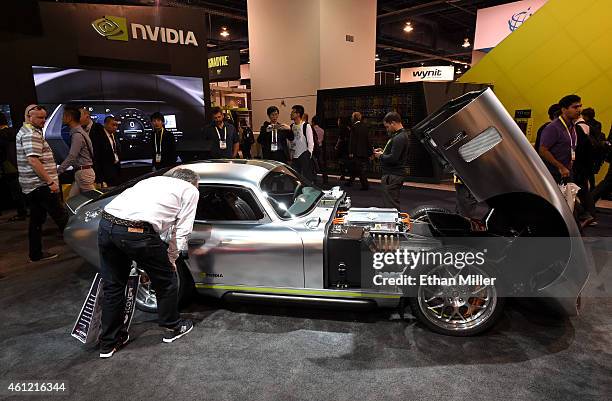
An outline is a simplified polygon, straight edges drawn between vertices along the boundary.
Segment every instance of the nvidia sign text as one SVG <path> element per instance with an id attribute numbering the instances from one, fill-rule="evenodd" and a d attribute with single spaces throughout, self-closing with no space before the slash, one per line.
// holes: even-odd
<path id="1" fill-rule="evenodd" d="M 198 47 L 198 43 L 194 33 L 189 30 L 185 30 L 177 28 L 163 27 L 137 23 L 129 23 L 129 30 L 126 18 L 111 16 L 103 16 L 105 17 L 93 21 L 91 25 L 98 34 L 109 40 L 124 41 L 128 41 L 128 32 L 133 40 L 146 40 L 171 44 L 186 45 L 190 45 Z"/>

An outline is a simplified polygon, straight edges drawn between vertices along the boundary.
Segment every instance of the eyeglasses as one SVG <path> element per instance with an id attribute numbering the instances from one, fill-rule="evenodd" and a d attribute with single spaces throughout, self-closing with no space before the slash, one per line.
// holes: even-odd
<path id="1" fill-rule="evenodd" d="M 26 116 L 30 117 L 30 112 L 36 110 L 46 110 L 43 106 L 37 105 L 35 105 L 26 110 Z"/>

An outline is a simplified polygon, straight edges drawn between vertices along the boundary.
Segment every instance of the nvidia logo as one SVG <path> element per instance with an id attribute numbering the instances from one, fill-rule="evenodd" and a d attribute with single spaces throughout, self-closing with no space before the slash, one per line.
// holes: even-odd
<path id="1" fill-rule="evenodd" d="M 126 18 L 121 17 L 109 16 L 103 16 L 105 17 L 96 20 L 91 23 L 92 26 L 98 34 L 110 40 L 128 41 L 128 36 L 127 23 Z"/>

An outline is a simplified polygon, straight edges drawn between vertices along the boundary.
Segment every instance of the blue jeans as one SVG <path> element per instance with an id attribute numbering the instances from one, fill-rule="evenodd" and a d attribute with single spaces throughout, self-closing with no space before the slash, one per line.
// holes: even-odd
<path id="1" fill-rule="evenodd" d="M 114 224 L 105 219 L 101 219 L 98 231 L 98 243 L 100 255 L 100 267 L 104 294 L 102 308 L 100 343 L 101 347 L 113 347 L 118 341 L 120 336 L 125 330 L 122 319 L 125 302 L 125 292 L 132 261 L 136 262 L 139 268 L 145 271 L 149 277 L 156 294 L 158 310 L 158 322 L 160 326 L 173 328 L 179 322 L 178 301 L 178 289 L 176 273 L 172 269 L 167 252 L 167 246 L 152 228 L 145 228 L 143 233 L 129 232 L 127 227 Z"/>

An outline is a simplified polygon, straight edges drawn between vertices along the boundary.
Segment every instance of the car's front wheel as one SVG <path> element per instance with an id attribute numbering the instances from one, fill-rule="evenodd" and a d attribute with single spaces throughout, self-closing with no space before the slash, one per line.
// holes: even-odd
<path id="1" fill-rule="evenodd" d="M 494 284 L 484 285 L 479 283 L 496 277 L 490 266 L 472 266 L 463 269 L 460 274 L 466 277 L 475 277 L 473 284 L 460 284 L 457 279 L 457 285 L 437 285 L 437 279 L 458 277 L 452 266 L 439 265 L 428 269 L 426 276 L 434 278 L 425 285 L 419 285 L 416 292 L 416 296 L 408 299 L 413 315 L 423 324 L 433 331 L 441 334 L 453 336 L 471 336 L 479 334 L 490 328 L 501 318 L 506 298 L 501 297 L 499 285 Z"/>
<path id="2" fill-rule="evenodd" d="M 151 282 L 148 276 L 144 270 L 139 269 L 141 276 L 140 283 L 136 298 L 136 307 L 140 310 L 146 312 L 153 313 L 157 313 L 157 298 Z M 179 306 L 184 306 L 188 304 L 195 289 L 192 276 L 184 261 L 179 259 L 176 263 L 177 267 L 176 271 L 178 288 L 178 300 Z"/>

